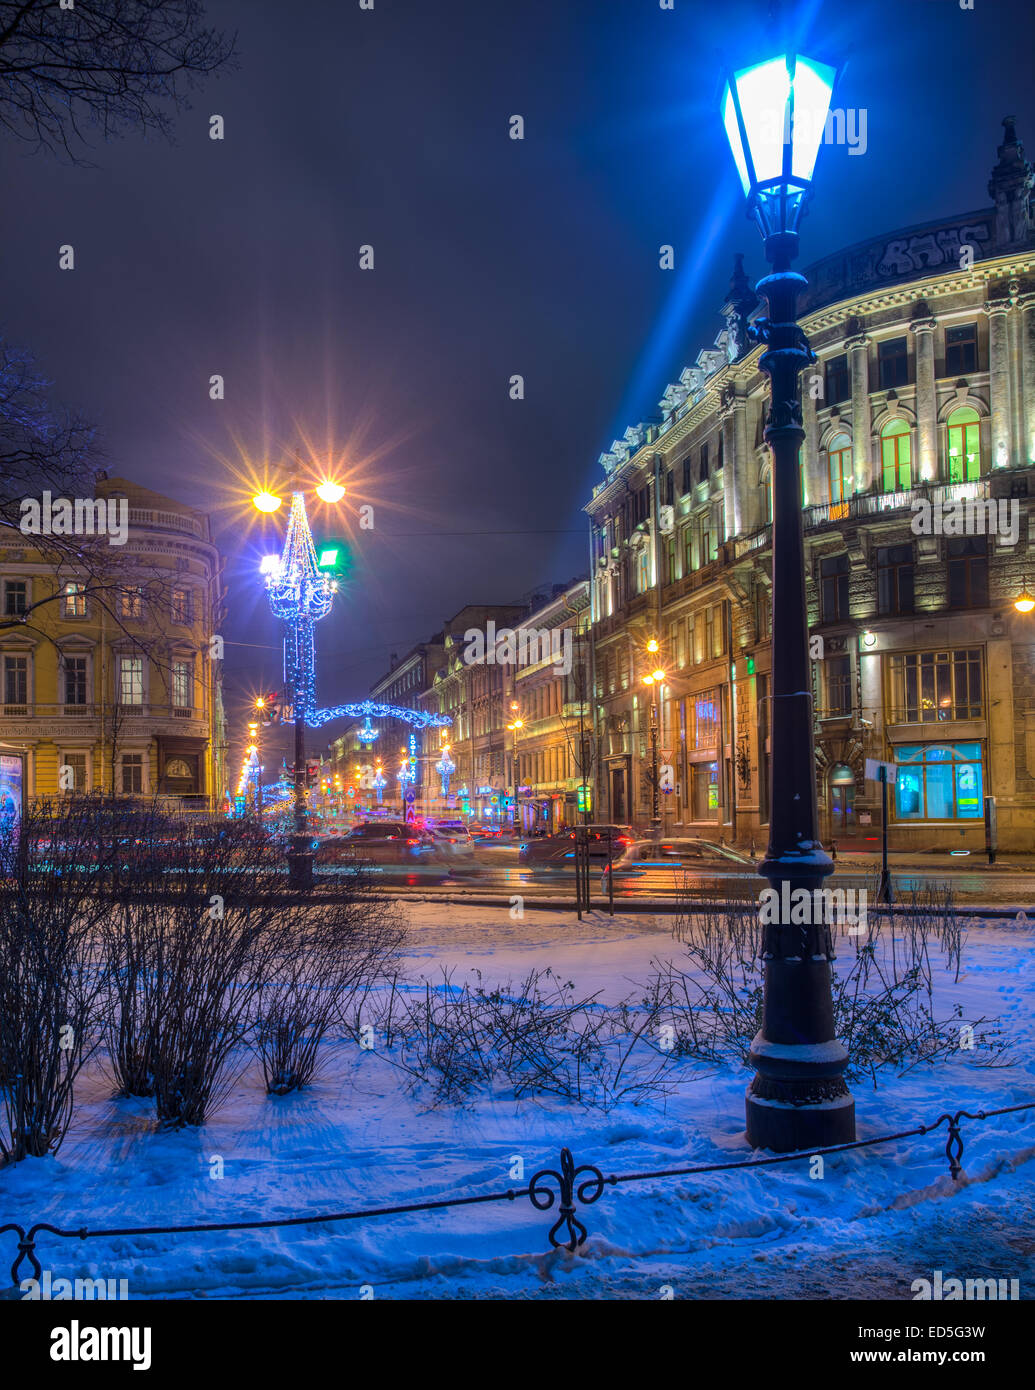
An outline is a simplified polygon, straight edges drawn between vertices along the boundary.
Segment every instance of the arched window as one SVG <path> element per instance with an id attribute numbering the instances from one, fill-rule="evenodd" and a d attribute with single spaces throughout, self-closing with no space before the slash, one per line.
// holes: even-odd
<path id="1" fill-rule="evenodd" d="M 888 493 L 912 488 L 911 443 L 909 426 L 903 419 L 894 419 L 884 426 L 881 432 L 882 491 Z"/>
<path id="2" fill-rule="evenodd" d="M 840 432 L 830 441 L 827 452 L 828 457 L 829 499 L 832 505 L 845 503 L 854 491 L 854 477 L 851 440 L 846 433 Z"/>
<path id="3" fill-rule="evenodd" d="M 981 453 L 980 420 L 976 411 L 969 407 L 960 407 L 948 417 L 948 446 L 947 450 L 948 480 L 951 484 L 978 480 L 984 470 Z"/>
<path id="4" fill-rule="evenodd" d="M 770 524 L 773 519 L 773 498 L 771 474 L 768 469 L 761 474 L 760 483 L 763 494 L 763 509 L 762 514 L 763 524 Z"/>

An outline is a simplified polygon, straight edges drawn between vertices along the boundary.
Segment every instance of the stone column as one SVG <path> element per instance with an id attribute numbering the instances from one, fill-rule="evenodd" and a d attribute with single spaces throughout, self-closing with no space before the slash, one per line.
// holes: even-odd
<path id="1" fill-rule="evenodd" d="M 1027 293 L 1019 297 L 1016 310 L 1020 316 L 1021 348 L 1021 397 L 1018 413 L 1022 438 L 1022 456 L 1017 461 L 1019 465 L 1035 463 L 1035 293 Z"/>
<path id="2" fill-rule="evenodd" d="M 846 340 L 846 349 L 850 358 L 852 401 L 853 462 L 855 477 L 855 491 L 860 493 L 869 491 L 875 476 L 871 450 L 871 415 L 869 397 L 868 362 L 868 351 L 870 340 L 864 333 Z"/>
<path id="3" fill-rule="evenodd" d="M 983 308 L 989 319 L 989 365 L 991 428 L 990 437 L 991 463 L 992 468 L 1010 464 L 1011 415 L 1010 406 L 1010 379 L 1007 328 L 1008 299 L 987 300 Z"/>
<path id="4" fill-rule="evenodd" d="M 742 534 L 742 518 L 739 491 L 737 485 L 737 473 L 744 465 L 737 453 L 737 446 L 733 389 L 724 393 L 720 413 L 723 444 L 723 482 L 725 529 L 723 540 Z"/>
<path id="5" fill-rule="evenodd" d="M 824 485 L 820 463 L 819 430 L 818 426 L 816 400 L 809 389 L 811 374 L 808 368 L 801 376 L 802 391 L 803 425 L 806 432 L 803 453 L 803 463 L 807 501 L 810 506 L 828 502 L 828 488 Z"/>
<path id="6" fill-rule="evenodd" d="M 740 522 L 738 530 L 741 534 L 750 534 L 762 524 L 762 512 L 759 492 L 754 480 L 755 452 L 749 441 L 748 420 L 748 398 L 738 395 L 732 402 L 736 462 L 735 481 L 735 509 Z"/>
<path id="7" fill-rule="evenodd" d="M 916 398 L 918 475 L 920 480 L 925 482 L 937 480 L 938 474 L 937 398 L 935 384 L 934 341 L 935 319 L 931 316 L 914 319 L 910 326 L 916 340 Z"/>

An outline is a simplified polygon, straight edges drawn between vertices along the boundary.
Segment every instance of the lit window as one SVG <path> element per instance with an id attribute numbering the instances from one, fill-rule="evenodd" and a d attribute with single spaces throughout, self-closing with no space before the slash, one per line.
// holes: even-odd
<path id="1" fill-rule="evenodd" d="M 909 426 L 904 420 L 894 419 L 884 426 L 881 435 L 882 488 L 885 494 L 912 488 L 911 441 Z"/>
<path id="2" fill-rule="evenodd" d="M 119 657 L 119 703 L 126 706 L 141 706 L 143 702 L 143 657 Z"/>
<path id="3" fill-rule="evenodd" d="M 66 584 L 64 589 L 63 612 L 65 618 L 80 618 L 86 616 L 86 602 L 85 585 L 79 583 L 71 582 Z"/>
<path id="4" fill-rule="evenodd" d="M 980 820 L 983 815 L 983 780 L 982 747 L 979 741 L 955 744 L 900 746 L 896 751 L 897 765 L 894 801 L 895 819 L 902 821 L 937 820 Z"/>
<path id="5" fill-rule="evenodd" d="M 948 443 L 947 454 L 949 483 L 958 483 L 976 480 L 983 473 L 980 437 L 980 420 L 976 411 L 968 407 L 961 407 L 951 414 L 948 421 Z"/>
<path id="6" fill-rule="evenodd" d="M 831 440 L 828 449 L 829 498 L 832 505 L 846 503 L 854 490 L 854 478 L 851 440 L 846 433 L 840 432 Z M 847 506 L 843 513 L 847 516 Z"/>

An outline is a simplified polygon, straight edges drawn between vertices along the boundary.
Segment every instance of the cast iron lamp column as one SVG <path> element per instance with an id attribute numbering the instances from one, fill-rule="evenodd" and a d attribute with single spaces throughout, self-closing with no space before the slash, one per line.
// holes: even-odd
<path id="1" fill-rule="evenodd" d="M 754 336 L 766 345 L 758 364 L 771 380 L 771 403 L 765 438 L 772 455 L 773 501 L 772 551 L 771 798 L 769 845 L 760 869 L 776 899 L 763 931 L 764 995 L 762 1025 L 752 1044 L 749 1061 L 757 1070 L 746 1095 L 746 1134 L 751 1146 L 785 1153 L 847 1142 L 855 1138 L 854 1103 L 843 1077 L 849 1053 L 835 1035 L 831 986 L 832 936 L 820 888 L 834 867 L 818 839 L 810 659 L 808 645 L 799 453 L 804 439 L 798 375 L 815 358 L 797 321 L 797 298 L 808 282 L 790 268 L 798 250 L 797 226 L 817 155 L 835 77 L 833 68 L 791 55 L 733 74 L 723 96 L 723 117 L 739 171 L 764 240 L 771 271 L 756 287 L 768 300 L 769 316 L 754 325 Z"/>

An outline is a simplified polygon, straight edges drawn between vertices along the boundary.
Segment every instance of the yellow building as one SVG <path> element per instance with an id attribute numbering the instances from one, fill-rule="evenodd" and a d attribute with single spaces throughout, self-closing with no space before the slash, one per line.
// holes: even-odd
<path id="1" fill-rule="evenodd" d="M 221 697 L 223 564 L 212 541 L 208 517 L 200 511 L 125 480 L 101 474 L 92 499 L 27 498 L 22 504 L 21 533 L 5 532 L 0 557 L 0 745 L 26 752 L 27 795 L 45 797 L 99 789 L 121 796 L 159 797 L 187 810 L 212 811 L 225 795 L 225 739 Z"/>

